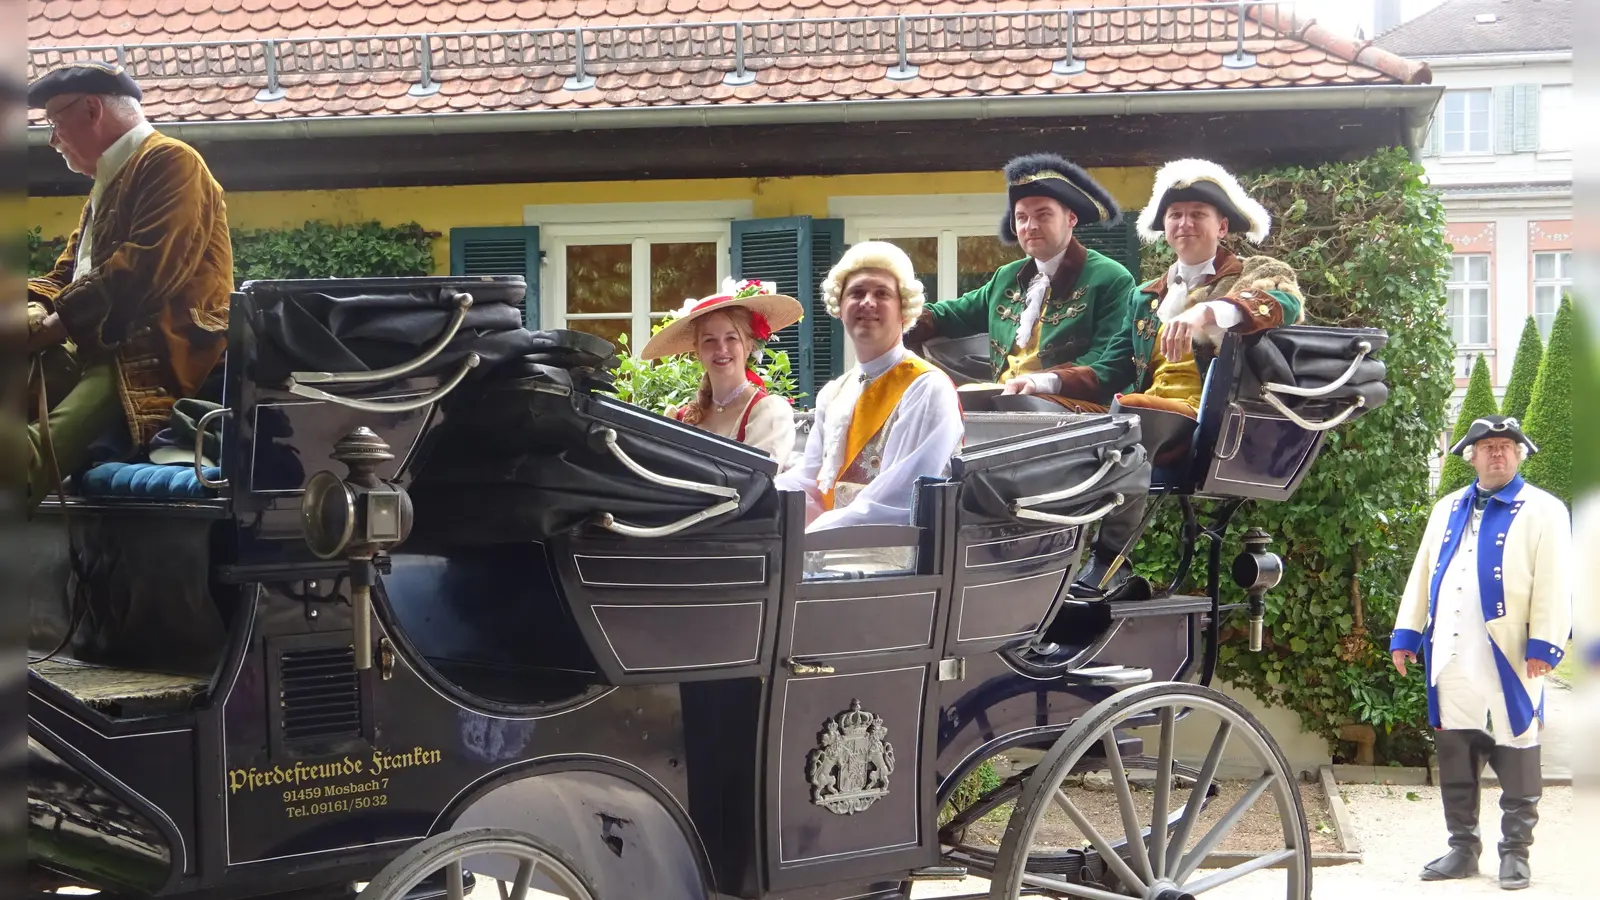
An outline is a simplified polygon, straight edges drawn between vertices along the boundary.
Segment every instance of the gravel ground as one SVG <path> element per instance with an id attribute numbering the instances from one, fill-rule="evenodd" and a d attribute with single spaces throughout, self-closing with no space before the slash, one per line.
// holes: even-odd
<path id="1" fill-rule="evenodd" d="M 1284 847 L 1282 830 L 1274 798 L 1269 793 L 1258 799 L 1218 846 L 1218 850 L 1243 852 L 1276 850 Z M 1101 834 L 1111 840 L 1120 839 L 1125 833 L 1115 792 L 1108 781 L 1097 780 L 1069 788 L 1068 795 Z M 1306 813 L 1313 853 L 1340 852 L 1332 827 L 1332 818 L 1319 783 L 1299 783 L 1299 790 Z M 1034 847 L 1082 846 L 1087 842 L 1063 810 L 1052 808 L 1046 815 L 1033 842 Z M 1192 848 L 1244 793 L 1247 783 L 1237 781 L 1217 782 L 1219 794 L 1205 806 L 1189 842 Z M 998 846 L 1009 818 L 999 810 L 968 829 L 972 841 Z M 1133 799 L 1141 823 L 1148 823 L 1153 813 L 1154 798 L 1148 782 L 1133 781 Z M 1181 810 L 1189 795 L 1187 783 L 1173 791 L 1169 807 L 1173 813 Z M 1010 804 L 1000 809 L 1009 812 Z"/>
<path id="2" fill-rule="evenodd" d="M 1451 900 L 1474 897 L 1516 897 L 1520 900 L 1551 900 L 1597 896 L 1595 884 L 1580 880 L 1580 858 L 1594 855 L 1594 827 L 1580 828 L 1571 787 L 1546 787 L 1540 805 L 1541 818 L 1531 853 L 1533 880 L 1529 890 L 1509 894 L 1500 890 L 1495 879 L 1498 862 L 1494 846 L 1499 838 L 1498 788 L 1483 791 L 1480 831 L 1485 845 L 1478 878 L 1460 881 L 1422 882 L 1416 877 L 1425 863 L 1444 852 L 1446 835 L 1438 789 L 1431 787 L 1390 787 L 1374 785 L 1346 785 L 1340 788 L 1354 823 L 1364 856 L 1363 863 L 1316 868 L 1313 874 L 1313 900 L 1365 900 L 1400 888 L 1410 900 Z M 1205 896 L 1219 900 L 1279 900 L 1285 895 L 1282 872 L 1258 872 Z M 924 900 L 986 890 L 988 882 L 974 877 L 963 882 L 932 882 L 916 885 L 912 900 Z"/>

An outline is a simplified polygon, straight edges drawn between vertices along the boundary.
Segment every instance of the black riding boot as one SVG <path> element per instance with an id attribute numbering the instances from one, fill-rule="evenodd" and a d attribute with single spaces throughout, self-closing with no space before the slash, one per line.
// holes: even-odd
<path id="1" fill-rule="evenodd" d="M 1542 794 L 1542 778 L 1539 746 L 1520 748 L 1493 746 L 1491 760 L 1502 789 L 1500 805 L 1502 811 L 1499 880 L 1502 889 L 1515 890 L 1528 888 L 1530 880 L 1529 848 L 1533 842 L 1533 831 L 1539 817 L 1537 806 Z"/>
<path id="2" fill-rule="evenodd" d="M 1098 533 L 1090 548 L 1089 559 L 1069 590 L 1073 597 L 1090 599 L 1101 598 L 1120 599 L 1117 594 L 1128 582 L 1133 566 L 1131 551 L 1141 533 L 1148 500 L 1148 494 L 1138 493 L 1102 520 Z M 1124 555 L 1117 569 L 1106 579 L 1107 573 L 1116 562 L 1119 553 Z"/>
<path id="3" fill-rule="evenodd" d="M 1419 877 L 1426 881 L 1468 878 L 1479 872 L 1478 861 L 1482 846 L 1478 830 L 1481 773 L 1493 740 L 1481 730 L 1450 730 L 1435 731 L 1435 743 L 1446 825 L 1449 832 L 1449 852 L 1427 864 Z"/>

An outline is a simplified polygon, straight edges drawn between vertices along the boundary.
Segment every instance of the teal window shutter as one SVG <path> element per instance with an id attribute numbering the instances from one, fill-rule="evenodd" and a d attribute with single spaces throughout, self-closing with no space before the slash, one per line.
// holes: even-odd
<path id="1" fill-rule="evenodd" d="M 451 261 L 450 274 L 459 276 L 500 275 L 519 275 L 525 278 L 527 289 L 521 308 L 525 325 L 529 330 L 538 330 L 540 321 L 539 282 L 541 257 L 538 226 L 506 226 L 502 227 L 470 227 L 452 228 L 449 233 Z"/>
<path id="2" fill-rule="evenodd" d="M 1438 157 L 1441 152 L 1441 136 L 1443 128 L 1439 113 L 1436 112 L 1430 119 L 1426 129 L 1421 148 L 1421 156 L 1426 157 Z"/>
<path id="3" fill-rule="evenodd" d="M 1122 220 L 1114 226 L 1099 224 L 1079 225 L 1073 229 L 1073 235 L 1082 245 L 1110 257 L 1123 264 L 1138 282 L 1141 265 L 1140 260 L 1141 245 L 1137 235 L 1136 224 L 1140 211 L 1135 209 L 1122 211 Z"/>
<path id="4" fill-rule="evenodd" d="M 1493 123 L 1493 149 L 1495 154 L 1510 154 L 1516 152 L 1516 136 L 1515 91 L 1514 86 L 1507 85 L 1494 87 L 1492 91 Z"/>
<path id="5" fill-rule="evenodd" d="M 1540 84 L 1517 84 L 1513 88 L 1514 149 L 1519 152 L 1530 152 L 1539 150 L 1540 128 Z"/>
<path id="6" fill-rule="evenodd" d="M 774 282 L 780 292 L 797 299 L 805 310 L 804 320 L 774 335 L 767 348 L 787 352 L 800 395 L 796 407 L 809 408 L 818 390 L 842 370 L 842 330 L 825 309 L 820 283 L 843 252 L 843 220 L 796 217 L 736 221 L 731 224 L 732 277 Z"/>

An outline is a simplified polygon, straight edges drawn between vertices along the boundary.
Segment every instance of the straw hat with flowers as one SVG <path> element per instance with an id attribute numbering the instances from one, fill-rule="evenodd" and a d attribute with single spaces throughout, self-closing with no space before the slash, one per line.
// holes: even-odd
<path id="1" fill-rule="evenodd" d="M 695 353 L 694 321 L 711 313 L 741 307 L 750 311 L 754 336 L 759 341 L 765 342 L 776 332 L 801 320 L 804 308 L 794 298 L 776 293 L 776 283 L 751 280 L 735 281 L 731 278 L 724 280 L 720 293 L 699 300 L 689 299 L 646 344 L 640 355 L 643 359 L 654 359 L 679 354 Z"/>

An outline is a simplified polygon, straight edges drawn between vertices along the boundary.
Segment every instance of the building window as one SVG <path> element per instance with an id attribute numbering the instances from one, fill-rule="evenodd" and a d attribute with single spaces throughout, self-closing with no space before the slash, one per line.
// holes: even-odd
<path id="1" fill-rule="evenodd" d="M 1533 313 L 1543 338 L 1548 339 L 1552 324 L 1563 295 L 1569 291 L 1571 286 L 1570 261 L 1571 251 L 1553 252 L 1536 252 L 1533 256 L 1534 279 L 1533 286 Z"/>
<path id="2" fill-rule="evenodd" d="M 550 256 L 557 262 L 554 282 L 558 319 L 556 327 L 591 333 L 614 342 L 625 333 L 632 353 L 637 353 L 648 340 L 652 325 L 683 306 L 685 300 L 714 294 L 727 272 L 727 238 L 725 226 L 719 235 L 666 235 L 620 240 L 586 236 L 553 240 Z"/>
<path id="3" fill-rule="evenodd" d="M 1442 152 L 1449 155 L 1486 154 L 1492 152 L 1491 137 L 1491 90 L 1466 90 L 1462 91 L 1447 91 L 1443 98 Z"/>
<path id="4" fill-rule="evenodd" d="M 1457 347 L 1457 378 L 1464 378 L 1469 375 L 1472 358 L 1484 352 L 1490 345 L 1490 280 L 1489 254 L 1454 254 L 1451 260 L 1451 271 L 1447 287 L 1447 312 L 1450 322 L 1452 337 Z"/>
<path id="5" fill-rule="evenodd" d="M 1539 116 L 1539 150 L 1543 152 L 1565 152 L 1571 150 L 1571 121 L 1570 114 L 1572 85 L 1546 85 L 1539 92 L 1540 105 Z"/>

